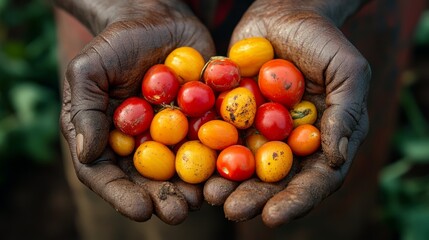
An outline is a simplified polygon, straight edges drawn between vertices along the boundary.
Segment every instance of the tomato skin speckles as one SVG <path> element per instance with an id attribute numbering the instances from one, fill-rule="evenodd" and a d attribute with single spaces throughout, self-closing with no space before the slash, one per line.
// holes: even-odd
<path id="1" fill-rule="evenodd" d="M 305 84 L 304 77 L 297 67 L 292 62 L 282 59 L 273 59 L 263 64 L 259 72 L 258 81 L 259 88 L 264 96 L 271 101 L 283 104 L 286 108 L 290 109 L 296 104 L 300 102 L 305 90 Z"/>

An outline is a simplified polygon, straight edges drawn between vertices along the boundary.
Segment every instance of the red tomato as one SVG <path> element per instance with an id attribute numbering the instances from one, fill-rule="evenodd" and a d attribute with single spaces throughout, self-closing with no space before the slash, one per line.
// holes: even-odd
<path id="1" fill-rule="evenodd" d="M 226 95 L 229 91 L 230 90 L 222 92 L 216 97 L 215 104 L 216 113 L 220 115 L 220 110 L 222 103 L 222 102 Z"/>
<path id="2" fill-rule="evenodd" d="M 131 136 L 135 136 L 144 132 L 149 129 L 150 124 L 154 116 L 153 108 L 147 101 L 142 98 L 136 97 L 130 97 L 123 101 L 114 111 L 113 120 L 115 127 L 122 131 L 124 133 Z"/>
<path id="3" fill-rule="evenodd" d="M 180 83 L 178 77 L 175 72 L 164 64 L 158 64 L 151 67 L 146 73 L 143 79 L 142 84 L 142 94 L 146 100 L 153 104 L 168 104 L 175 100 L 180 86 Z"/>
<path id="4" fill-rule="evenodd" d="M 220 92 L 228 90 L 238 86 L 241 77 L 240 71 L 238 66 L 235 62 L 230 59 L 226 57 L 212 57 L 207 63 L 203 71 L 203 79 L 207 85 L 209 85 L 214 91 Z"/>
<path id="5" fill-rule="evenodd" d="M 284 105 L 289 109 L 291 108 L 300 101 L 303 95 L 305 88 L 305 83 L 303 75 L 300 71 L 293 63 L 283 59 L 274 59 L 265 63 L 261 68 L 259 72 L 258 83 L 260 89 L 263 95 L 268 99 L 274 102 L 278 102 Z"/>
<path id="6" fill-rule="evenodd" d="M 135 141 L 135 148 L 139 148 L 137 147 L 144 142 L 152 140 L 150 133 L 150 131 L 146 131 L 134 137 Z"/>
<path id="7" fill-rule="evenodd" d="M 190 81 L 192 82 L 187 82 L 181 86 L 178 93 L 177 100 L 177 105 L 181 108 L 182 112 L 191 117 L 197 117 L 201 116 L 213 107 L 215 103 L 215 96 L 213 90 L 206 84 L 202 82 L 198 81 Z"/>
<path id="8" fill-rule="evenodd" d="M 216 119 L 217 114 L 216 116 L 215 110 L 211 109 L 202 115 L 203 116 L 197 117 L 189 118 L 189 127 L 187 135 L 187 138 L 190 140 L 197 140 L 198 138 L 198 131 L 201 126 L 208 121 Z"/>
<path id="9" fill-rule="evenodd" d="M 250 90 L 253 94 L 255 98 L 256 104 L 257 108 L 258 107 L 264 103 L 266 102 L 266 100 L 262 94 L 259 88 L 257 81 L 256 82 L 253 78 L 247 77 L 243 77 L 240 81 L 239 85 L 240 87 L 244 87 Z"/>
<path id="10" fill-rule="evenodd" d="M 221 176 L 227 179 L 235 181 L 243 181 L 250 178 L 255 172 L 255 167 L 256 165 L 254 156 L 250 149 L 244 146 L 240 145 L 232 145 L 222 150 L 218 156 L 216 164 L 217 170 Z"/>
<path id="11" fill-rule="evenodd" d="M 273 102 L 268 102 L 261 105 L 257 110 L 254 123 L 255 128 L 264 136 L 269 140 L 278 140 L 280 141 L 285 139 L 289 135 L 293 128 L 293 121 L 291 116 L 289 112 L 282 104 Z"/>

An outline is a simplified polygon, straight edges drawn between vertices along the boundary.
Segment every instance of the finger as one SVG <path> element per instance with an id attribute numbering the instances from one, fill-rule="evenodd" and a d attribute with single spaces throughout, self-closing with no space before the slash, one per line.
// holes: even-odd
<path id="1" fill-rule="evenodd" d="M 189 209 L 193 211 L 198 210 L 200 209 L 203 203 L 204 198 L 203 195 L 203 187 L 202 185 L 190 184 L 183 181 L 178 178 L 176 178 L 172 180 L 172 182 L 179 190 L 183 195 L 187 202 Z"/>
<path id="2" fill-rule="evenodd" d="M 147 191 L 151 198 L 154 206 L 155 214 L 163 221 L 168 224 L 172 225 L 176 225 L 184 221 L 188 215 L 188 205 L 186 199 L 179 189 L 173 183 L 164 181 L 153 181 L 145 178 L 139 174 L 132 164 L 132 159 L 121 159 L 119 163 L 121 167 L 127 174 L 131 178 L 133 182 L 142 187 Z"/>
<path id="3" fill-rule="evenodd" d="M 151 218 L 153 210 L 153 206 L 151 198 L 144 189 L 130 181 L 126 174 L 113 162 L 113 153 L 110 151 L 105 151 L 95 163 L 91 164 L 82 164 L 76 159 L 76 155 L 72 153 L 73 161 L 77 176 L 79 180 L 111 205 L 119 212 L 132 220 L 140 222 L 145 221 Z"/>
<path id="4" fill-rule="evenodd" d="M 61 129 L 68 142 L 76 174 L 79 179 L 83 183 L 107 202 L 119 212 L 125 216 L 135 221 L 145 221 L 151 218 L 153 210 L 153 206 L 151 198 L 144 189 L 130 181 L 125 173 L 114 163 L 115 159 L 114 154 L 103 146 L 103 137 L 95 136 L 96 141 L 87 143 L 88 149 L 92 149 L 95 153 L 86 153 L 89 159 L 99 158 L 91 164 L 84 164 L 78 159 L 77 152 L 77 144 L 85 144 L 76 140 L 76 134 L 75 127 L 72 123 L 71 118 L 71 89 L 69 81 L 65 80 L 63 88 L 63 104 L 61 114 Z M 96 126 L 100 125 L 105 126 L 101 120 L 96 125 L 93 121 L 90 125 Z M 92 119 L 93 115 L 88 118 Z M 94 132 L 101 132 L 99 130 Z M 100 127 L 94 129 L 99 129 Z"/>
<path id="5" fill-rule="evenodd" d="M 94 81 L 89 77 L 90 65 L 94 75 L 103 76 L 106 74 L 99 71 L 95 62 L 85 57 L 78 57 L 73 60 L 69 66 L 66 75 L 65 83 L 69 86 L 71 95 L 70 106 L 70 120 L 73 125 L 75 131 L 76 151 L 78 159 L 83 163 L 89 163 L 96 159 L 106 147 L 107 143 L 109 128 L 109 121 L 106 115 L 106 111 L 108 106 L 107 81 L 103 80 Z M 104 82 L 104 84 L 99 83 Z"/>
<path id="6" fill-rule="evenodd" d="M 204 185 L 203 191 L 204 197 L 205 200 L 210 204 L 215 206 L 219 206 L 223 205 L 225 201 L 228 197 L 236 188 L 239 184 L 239 182 L 236 182 L 228 180 L 216 174 L 209 178 Z"/>
<path id="7" fill-rule="evenodd" d="M 298 169 L 298 165 L 294 163 L 290 172 L 287 177 L 280 181 L 275 183 L 268 183 L 262 182 L 258 179 L 254 178 L 246 181 L 240 184 L 235 191 L 231 193 L 224 203 L 224 209 L 225 215 L 229 220 L 236 221 L 244 221 L 252 218 L 261 213 L 262 210 L 266 202 L 275 194 L 283 189 L 288 183 L 292 178 Z"/>
<path id="8" fill-rule="evenodd" d="M 343 181 L 345 172 L 331 168 L 326 163 L 325 156 L 321 153 L 313 155 L 305 160 L 303 162 L 302 170 L 294 176 L 285 189 L 273 196 L 266 204 L 262 212 L 262 219 L 265 224 L 270 227 L 276 227 L 291 221 L 306 214 L 324 199 L 339 188 Z"/>

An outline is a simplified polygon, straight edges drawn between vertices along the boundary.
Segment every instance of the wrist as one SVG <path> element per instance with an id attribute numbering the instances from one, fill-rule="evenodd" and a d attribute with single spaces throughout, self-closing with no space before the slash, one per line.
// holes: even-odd
<path id="1" fill-rule="evenodd" d="M 180 11 L 187 11 L 187 9 L 183 2 L 179 0 L 133 0 L 129 1 L 115 0 L 52 0 L 55 4 L 71 14 L 87 27 L 92 33 L 96 35 L 105 29 L 105 27 L 114 22 L 138 17 L 143 18 L 151 14 L 156 11 L 157 12 L 167 11 L 169 9 L 177 9 Z"/>

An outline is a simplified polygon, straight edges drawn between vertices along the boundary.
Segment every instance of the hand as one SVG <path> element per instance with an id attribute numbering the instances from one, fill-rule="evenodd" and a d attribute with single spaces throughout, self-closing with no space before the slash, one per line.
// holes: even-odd
<path id="1" fill-rule="evenodd" d="M 313 101 L 317 106 L 320 118 L 317 123 L 322 135 L 322 150 L 304 159 L 294 159 L 294 166 L 287 179 L 274 184 L 261 182 L 255 178 L 240 184 L 228 181 L 215 176 L 205 184 L 204 195 L 207 201 L 215 205 L 223 204 L 226 217 L 235 221 L 243 221 L 262 213 L 262 220 L 267 226 L 274 227 L 288 222 L 305 214 L 340 187 L 358 150 L 368 131 L 368 117 L 366 105 L 368 88 L 371 72 L 368 63 L 346 38 L 342 34 L 334 24 L 342 21 L 344 16 L 329 19 L 331 11 L 322 12 L 322 6 L 298 6 L 305 4 L 294 1 L 267 1 L 261 0 L 254 3 L 247 11 L 234 31 L 231 44 L 246 37 L 257 36 L 266 37 L 273 45 L 277 57 L 290 60 L 296 64 L 306 78 L 306 92 L 304 98 Z"/>
<path id="2" fill-rule="evenodd" d="M 133 167 L 131 158 L 118 159 L 107 146 L 108 135 L 112 125 L 112 114 L 117 105 L 126 98 L 140 94 L 142 77 L 149 67 L 164 60 L 168 53 L 180 46 L 191 46 L 199 50 L 207 59 L 214 54 L 213 42 L 206 28 L 193 16 L 188 8 L 180 1 L 145 1 L 141 0 L 125 1 L 84 1 L 63 1 L 62 7 L 70 7 L 69 11 L 85 23 L 96 36 L 69 65 L 65 75 L 63 94 L 63 105 L 61 115 L 62 131 L 69 144 L 76 174 L 82 182 L 113 206 L 117 211 L 136 221 L 146 221 L 155 213 L 160 219 L 169 224 L 178 224 L 186 218 L 189 210 L 199 209 L 203 201 L 202 187 L 186 184 L 178 180 L 167 182 L 151 181 L 140 176 Z M 99 10 L 94 16 L 94 9 L 90 8 L 88 14 L 82 10 L 84 3 L 102 8 L 104 4 L 110 7 Z M 76 2 L 81 3 L 80 7 L 75 6 Z"/>

